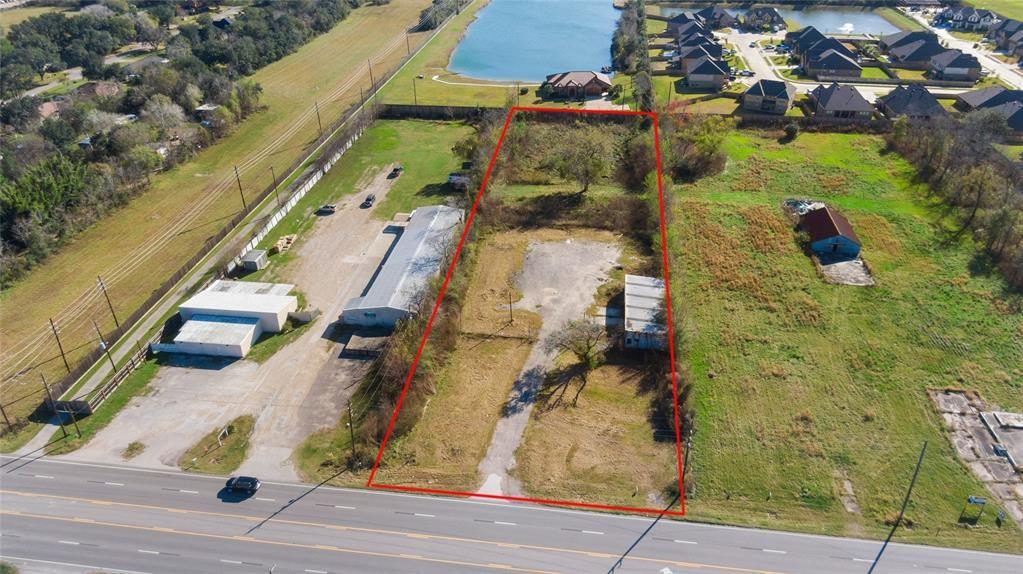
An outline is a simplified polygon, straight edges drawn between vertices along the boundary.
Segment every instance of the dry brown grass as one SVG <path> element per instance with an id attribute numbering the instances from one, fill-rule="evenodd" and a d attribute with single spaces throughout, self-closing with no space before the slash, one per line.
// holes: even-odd
<path id="1" fill-rule="evenodd" d="M 531 348 L 527 341 L 504 339 L 479 340 L 467 337 L 462 339 L 438 379 L 438 392 L 427 401 L 421 419 L 410 433 L 388 446 L 386 465 L 380 469 L 377 480 L 384 483 L 402 483 L 461 490 L 474 490 L 480 485 L 476 467 L 485 454 L 502 408 Z"/>
<path id="2" fill-rule="evenodd" d="M 515 286 L 514 277 L 523 264 L 529 241 L 539 234 L 519 232 L 495 233 L 484 239 L 462 311 L 461 329 L 465 333 L 489 334 L 494 333 L 504 336 L 528 337 L 537 332 L 541 323 L 540 317 L 535 313 L 518 309 L 514 309 L 514 322 L 510 323 L 508 310 L 509 296 L 512 302 L 520 300 L 522 295 Z"/>
<path id="3" fill-rule="evenodd" d="M 651 426 L 647 419 L 648 402 L 637 388 L 640 375 L 637 365 L 616 365 L 603 365 L 593 372 L 575 407 L 558 408 L 534 417 L 527 428 L 524 442 L 517 453 L 518 468 L 515 473 L 531 496 L 565 498 L 641 507 L 656 506 L 662 502 L 662 493 L 676 482 L 673 441 L 653 441 Z"/>

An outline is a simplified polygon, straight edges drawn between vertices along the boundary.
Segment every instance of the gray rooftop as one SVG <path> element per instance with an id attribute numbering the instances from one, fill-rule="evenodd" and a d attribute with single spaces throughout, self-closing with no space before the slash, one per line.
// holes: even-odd
<path id="1" fill-rule="evenodd" d="M 665 285 L 663 280 L 657 278 L 632 275 L 625 275 L 625 329 L 630 332 L 658 334 L 663 334 L 667 332 L 663 318 L 665 294 Z"/>
<path id="2" fill-rule="evenodd" d="M 252 341 L 259 324 L 259 319 L 254 317 L 232 317 L 200 314 L 192 316 L 189 320 L 184 322 L 174 339 L 174 343 L 197 343 L 217 345 L 239 345 Z"/>
<path id="3" fill-rule="evenodd" d="M 409 310 L 426 287 L 429 279 L 439 271 L 448 247 L 452 242 L 463 218 L 463 210 L 444 206 L 429 206 L 416 209 L 367 292 L 364 296 L 350 300 L 345 309 L 392 308 L 402 310 Z"/>

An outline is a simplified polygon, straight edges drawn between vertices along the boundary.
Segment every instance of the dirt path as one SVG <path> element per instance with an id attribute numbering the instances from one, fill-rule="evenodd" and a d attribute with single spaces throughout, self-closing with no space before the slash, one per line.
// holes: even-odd
<path id="1" fill-rule="evenodd" d="M 531 242 L 521 271 L 516 278 L 516 284 L 524 296 L 515 306 L 540 313 L 543 323 L 537 339 L 542 343 L 549 334 L 568 321 L 580 318 L 591 304 L 598 288 L 604 281 L 620 255 L 620 248 L 616 245 L 602 242 L 568 240 L 563 242 Z M 485 480 L 478 493 L 523 496 L 520 483 L 509 474 L 516 464 L 515 452 L 521 443 L 532 409 L 536 393 L 555 357 L 554 353 L 544 352 L 542 344 L 535 344 L 531 350 L 515 383 L 503 417 L 497 423 L 487 454 L 478 467 Z"/>
<path id="2" fill-rule="evenodd" d="M 393 183 L 385 177 L 389 167 L 376 174 L 363 190 L 339 203 L 337 214 L 324 217 L 295 249 L 296 258 L 281 275 L 306 295 L 309 305 L 323 312 L 304 333 L 261 365 L 247 360 L 233 362 L 201 357 L 182 358 L 172 366 L 163 367 L 150 384 L 147 395 L 134 398 L 118 416 L 86 446 L 68 457 L 97 461 L 122 463 L 121 452 L 134 439 L 146 445 L 146 450 L 128 464 L 150 467 L 175 467 L 181 454 L 209 431 L 245 413 L 258 417 L 250 441 L 249 455 L 239 471 L 271 480 L 298 480 L 290 458 L 294 448 L 314 430 L 335 424 L 341 410 L 368 365 L 367 360 L 340 358 L 341 345 L 331 338 L 333 324 L 347 300 L 360 294 L 396 235 L 382 232 L 383 224 L 371 216 L 373 210 L 358 208 L 366 193 L 374 193 L 381 202 Z"/>

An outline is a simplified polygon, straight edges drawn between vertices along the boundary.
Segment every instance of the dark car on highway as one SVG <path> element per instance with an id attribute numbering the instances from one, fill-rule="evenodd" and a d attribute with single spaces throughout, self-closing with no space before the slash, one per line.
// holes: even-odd
<path id="1" fill-rule="evenodd" d="M 239 476 L 237 477 L 233 477 L 228 480 L 226 486 L 229 491 L 253 494 L 260 488 L 261 484 L 257 477 Z"/>

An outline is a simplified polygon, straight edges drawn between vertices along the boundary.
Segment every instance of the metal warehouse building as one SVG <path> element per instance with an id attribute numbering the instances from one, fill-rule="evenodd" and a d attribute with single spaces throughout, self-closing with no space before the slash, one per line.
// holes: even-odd
<path id="1" fill-rule="evenodd" d="M 624 311 L 625 331 L 624 347 L 629 348 L 663 350 L 667 348 L 667 331 L 664 320 L 665 285 L 663 280 L 652 277 L 625 275 L 625 307 Z"/>
<path id="2" fill-rule="evenodd" d="M 418 299 L 425 290 L 430 279 L 438 273 L 446 252 L 454 240 L 463 220 L 463 210 L 444 206 L 428 206 L 419 208 L 412 213 L 408 223 L 364 295 L 348 301 L 340 317 L 343 324 L 356 326 L 393 328 L 398 321 L 411 315 Z"/>
<path id="3" fill-rule="evenodd" d="M 281 332 L 288 318 L 288 313 L 297 310 L 297 298 L 286 294 L 293 290 L 294 285 L 217 280 L 205 290 L 192 297 L 180 306 L 179 311 L 183 323 L 172 345 L 157 345 L 154 350 L 191 354 L 243 358 L 264 332 Z"/>

